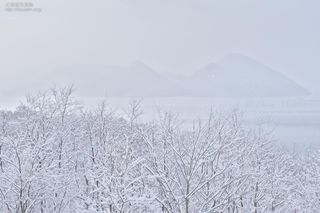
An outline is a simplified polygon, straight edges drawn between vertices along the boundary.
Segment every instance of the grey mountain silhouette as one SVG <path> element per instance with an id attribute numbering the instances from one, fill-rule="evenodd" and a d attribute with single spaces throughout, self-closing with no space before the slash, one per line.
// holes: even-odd
<path id="1" fill-rule="evenodd" d="M 166 73 L 159 73 L 154 70 L 143 62 L 137 61 L 126 67 L 116 66 L 94 65 L 78 65 L 64 68 L 57 72 L 53 72 L 49 79 L 53 82 L 58 82 L 63 85 L 70 84 L 74 84 L 81 95 L 97 96 L 102 95 L 126 97 L 167 97 L 171 96 L 210 97 L 250 97 L 283 96 L 297 96 L 309 94 L 307 90 L 286 76 L 259 62 L 246 56 L 238 54 L 231 54 L 216 63 L 210 63 L 190 76 L 177 76 Z"/>
<path id="2" fill-rule="evenodd" d="M 210 63 L 200 70 L 194 73 L 190 78 L 189 86 L 191 91 L 193 91 L 195 96 L 211 96 L 254 97 L 277 96 L 296 96 L 309 94 L 307 90 L 297 83 L 290 79 L 286 76 L 259 62 L 241 54 L 232 54 L 225 57 L 220 61 L 216 63 Z"/>

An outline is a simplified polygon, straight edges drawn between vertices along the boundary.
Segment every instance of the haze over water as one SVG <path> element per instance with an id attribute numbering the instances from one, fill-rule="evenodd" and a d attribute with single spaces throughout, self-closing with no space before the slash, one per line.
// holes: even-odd
<path id="1" fill-rule="evenodd" d="M 240 112 L 241 118 L 246 126 L 256 129 L 262 127 L 265 131 L 269 131 L 278 145 L 288 150 L 298 152 L 304 152 L 311 149 L 320 149 L 320 144 L 319 140 L 320 136 L 320 96 L 307 96 L 305 97 L 269 98 L 188 98 L 184 97 L 162 98 L 147 98 L 141 99 L 141 106 L 143 113 L 141 121 L 150 121 L 153 119 L 159 119 L 159 113 L 169 112 L 177 116 L 182 122 L 182 126 L 190 127 L 200 119 L 203 122 L 205 122 L 210 112 L 227 113 L 236 110 Z M 83 97 L 81 102 L 92 108 L 96 106 L 100 101 L 104 100 L 108 106 L 116 111 L 119 115 L 123 115 L 124 110 L 127 109 L 132 100 L 139 100 L 133 98 L 91 97 Z"/>

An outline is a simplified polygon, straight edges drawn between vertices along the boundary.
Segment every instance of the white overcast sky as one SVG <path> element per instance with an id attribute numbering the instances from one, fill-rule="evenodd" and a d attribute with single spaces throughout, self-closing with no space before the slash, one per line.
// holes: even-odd
<path id="1" fill-rule="evenodd" d="M 320 0 L 314 0 L 198 0 L 34 0 L 35 6 L 43 9 L 42 13 L 28 12 L 8 12 L 4 10 L 6 0 L 0 0 L 1 4 L 0 21 L 0 84 L 10 87 L 10 82 L 19 79 L 25 81 L 32 78 L 34 72 L 48 72 L 63 66 L 68 66 L 74 64 L 114 64 L 125 65 L 137 60 L 141 60 L 160 72 L 190 73 L 210 62 L 214 62 L 229 53 L 235 52 L 244 54 L 259 60 L 294 79 L 313 92 L 320 93 L 320 25 Z"/>

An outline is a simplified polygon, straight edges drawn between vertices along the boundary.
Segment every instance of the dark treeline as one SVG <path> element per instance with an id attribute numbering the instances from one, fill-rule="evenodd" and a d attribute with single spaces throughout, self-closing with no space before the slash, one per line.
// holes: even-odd
<path id="1" fill-rule="evenodd" d="M 148 123 L 139 123 L 140 110 L 138 102 L 132 102 L 122 117 L 118 116 L 103 103 L 92 110 L 85 109 L 75 101 L 72 95 L 72 88 L 55 89 L 33 96 L 29 96 L 26 102 L 17 107 L 14 111 L 0 111 L 0 212 L 22 213 L 31 212 L 111 212 L 115 213 L 140 212 L 192 213 L 199 212 L 318 212 L 320 208 L 320 157 L 318 152 L 311 153 L 302 158 L 294 158 L 288 153 L 277 150 L 271 141 L 269 135 L 260 130 L 251 130 L 243 127 L 237 113 L 233 112 L 228 114 L 211 113 L 206 122 L 197 122 L 188 131 L 180 127 L 177 118 L 167 113 L 161 114 L 158 119 Z"/>

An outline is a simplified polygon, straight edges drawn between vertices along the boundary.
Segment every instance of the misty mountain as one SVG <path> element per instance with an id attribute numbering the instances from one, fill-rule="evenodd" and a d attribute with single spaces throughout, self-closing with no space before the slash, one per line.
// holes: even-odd
<path id="1" fill-rule="evenodd" d="M 267 66 L 248 57 L 238 54 L 231 54 L 216 63 L 210 63 L 200 70 L 189 76 L 179 76 L 168 73 L 160 73 L 155 71 L 150 67 L 142 62 L 137 61 L 126 67 L 116 66 L 94 65 L 81 65 L 66 67 L 56 72 L 52 72 L 49 78 L 52 83 L 57 82 L 62 85 L 74 84 L 79 94 L 89 96 L 99 96 L 103 95 L 125 97 L 167 97 L 172 96 L 215 97 L 256 97 L 279 96 L 295 96 L 308 94 L 307 90 L 292 80 L 280 73 L 275 71 Z"/>
<path id="2" fill-rule="evenodd" d="M 51 78 L 50 82 L 59 82 L 59 85 L 65 85 L 74 84 L 79 94 L 89 96 L 98 96 L 105 95 L 109 96 L 132 97 L 155 97 L 176 96 L 185 95 L 186 93 L 183 88 L 176 83 L 174 79 L 155 71 L 147 65 L 139 61 L 136 61 L 127 67 L 98 65 L 78 65 L 64 68 L 57 72 L 52 72 Z"/>
<path id="3" fill-rule="evenodd" d="M 196 96 L 210 96 L 233 97 L 251 97 L 286 96 L 299 96 L 308 94 L 308 91 L 300 85 L 284 75 L 261 63 L 241 54 L 231 54 L 216 63 L 210 63 L 200 70 L 194 73 L 189 79 L 188 86 L 189 84 L 189 91 L 193 93 Z"/>

